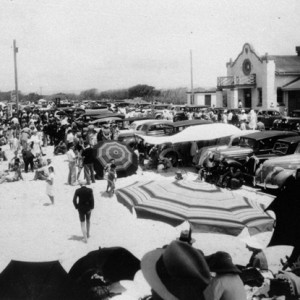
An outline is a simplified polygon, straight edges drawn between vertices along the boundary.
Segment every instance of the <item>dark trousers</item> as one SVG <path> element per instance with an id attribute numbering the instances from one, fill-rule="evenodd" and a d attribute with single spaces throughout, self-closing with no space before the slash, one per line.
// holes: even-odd
<path id="1" fill-rule="evenodd" d="M 90 181 L 95 182 L 94 167 L 92 163 L 90 164 L 84 164 L 84 175 L 88 185 L 89 183 L 90 185 Z"/>
<path id="2" fill-rule="evenodd" d="M 32 158 L 28 158 L 24 159 L 25 171 L 26 172 L 28 172 L 28 167 L 30 164 L 31 171 L 35 170 L 34 169 L 34 167 L 33 156 Z"/>

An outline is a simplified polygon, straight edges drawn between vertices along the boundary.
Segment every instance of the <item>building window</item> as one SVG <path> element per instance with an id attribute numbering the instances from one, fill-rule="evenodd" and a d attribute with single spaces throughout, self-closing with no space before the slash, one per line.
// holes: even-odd
<path id="1" fill-rule="evenodd" d="M 195 96 L 192 92 L 190 95 L 190 104 L 193 105 L 194 105 L 194 102 Z"/>
<path id="2" fill-rule="evenodd" d="M 283 92 L 281 88 L 277 88 L 277 101 L 278 105 L 283 105 Z"/>
<path id="3" fill-rule="evenodd" d="M 258 105 L 256 106 L 262 106 L 262 88 L 258 88 Z"/>
<path id="4" fill-rule="evenodd" d="M 211 95 L 205 95 L 205 105 L 210 106 L 211 106 Z"/>

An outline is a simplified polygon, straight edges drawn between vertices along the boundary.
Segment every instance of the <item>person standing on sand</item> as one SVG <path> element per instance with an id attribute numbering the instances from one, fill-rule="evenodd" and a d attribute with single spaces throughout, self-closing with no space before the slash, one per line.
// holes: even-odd
<path id="1" fill-rule="evenodd" d="M 87 240 L 90 236 L 90 222 L 91 212 L 94 208 L 94 200 L 93 191 L 92 189 L 85 186 L 85 181 L 80 180 L 79 183 L 81 187 L 77 189 L 76 190 L 74 195 L 73 200 L 74 207 L 78 210 L 82 233 L 83 233 L 84 242 L 87 243 Z M 78 197 L 78 202 L 77 200 Z"/>
<path id="2" fill-rule="evenodd" d="M 115 189 L 115 182 L 117 177 L 116 174 L 116 166 L 115 164 L 111 164 L 110 169 L 108 172 L 107 179 L 107 188 L 106 192 L 111 193 L 113 194 Z"/>
<path id="3" fill-rule="evenodd" d="M 68 144 L 68 149 L 69 147 L 67 154 L 66 152 L 67 156 L 69 165 L 68 184 L 71 185 L 75 185 L 76 181 L 76 156 L 74 152 L 74 144 L 70 143 L 72 144 Z"/>
<path id="4" fill-rule="evenodd" d="M 53 166 L 51 166 L 47 169 L 49 170 L 49 175 L 50 176 L 46 177 L 46 184 L 47 182 L 46 188 L 46 192 L 50 199 L 52 205 L 54 205 L 54 170 Z"/>

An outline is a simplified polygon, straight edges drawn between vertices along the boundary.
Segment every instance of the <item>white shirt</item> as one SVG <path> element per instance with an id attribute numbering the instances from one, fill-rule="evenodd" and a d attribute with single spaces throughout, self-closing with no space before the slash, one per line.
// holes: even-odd
<path id="1" fill-rule="evenodd" d="M 66 152 L 67 156 L 69 162 L 74 162 L 76 158 L 76 156 L 73 150 L 72 149 L 68 149 L 70 150 Z"/>

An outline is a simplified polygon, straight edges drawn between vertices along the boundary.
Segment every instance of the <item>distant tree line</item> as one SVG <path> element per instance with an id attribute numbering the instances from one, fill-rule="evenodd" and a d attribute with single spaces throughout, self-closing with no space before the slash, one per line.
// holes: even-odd
<path id="1" fill-rule="evenodd" d="M 67 99 L 80 101 L 85 100 L 92 100 L 96 101 L 105 100 L 124 100 L 128 99 L 141 98 L 147 101 L 152 102 L 156 101 L 160 102 L 177 104 L 181 104 L 186 103 L 187 96 L 186 95 L 186 88 L 164 89 L 159 90 L 149 85 L 140 84 L 134 86 L 127 89 L 120 89 L 103 91 L 99 91 L 95 88 L 82 91 L 80 94 L 66 93 L 58 93 L 51 95 L 42 95 L 35 93 L 30 93 L 26 95 L 19 91 L 19 98 L 20 102 L 26 102 L 28 101 L 36 103 L 39 99 L 43 98 L 49 100 L 60 98 L 62 101 Z M 7 92 L 0 92 L 0 101 L 9 102 L 11 101 L 11 91 Z"/>

